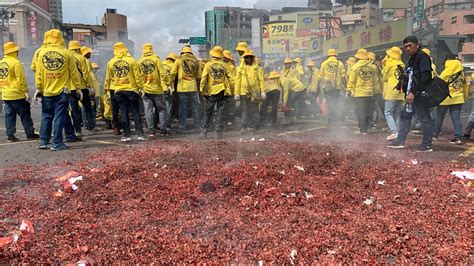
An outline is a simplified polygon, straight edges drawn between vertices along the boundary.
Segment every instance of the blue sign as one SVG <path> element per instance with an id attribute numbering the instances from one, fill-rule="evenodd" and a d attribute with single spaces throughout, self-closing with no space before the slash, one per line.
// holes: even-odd
<path id="1" fill-rule="evenodd" d="M 318 41 L 317 39 L 313 41 L 312 46 L 313 50 L 318 50 L 319 46 L 319 39 Z"/>
<path id="2" fill-rule="evenodd" d="M 313 18 L 309 17 L 305 17 L 304 19 L 303 17 L 303 21 L 305 24 L 309 24 L 313 22 Z"/>

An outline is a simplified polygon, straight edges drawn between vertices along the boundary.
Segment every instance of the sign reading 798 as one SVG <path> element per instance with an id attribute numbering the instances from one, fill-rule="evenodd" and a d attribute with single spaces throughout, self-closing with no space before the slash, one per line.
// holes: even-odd
<path id="1" fill-rule="evenodd" d="M 296 30 L 296 26 L 295 23 L 278 23 L 268 24 L 263 26 L 263 38 L 283 39 L 288 38 L 293 38 L 295 35 Z"/>

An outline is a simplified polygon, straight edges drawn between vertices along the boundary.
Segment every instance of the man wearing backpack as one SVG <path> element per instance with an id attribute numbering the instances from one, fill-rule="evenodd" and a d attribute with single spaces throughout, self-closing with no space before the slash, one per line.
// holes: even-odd
<path id="1" fill-rule="evenodd" d="M 426 97 L 424 97 L 425 91 L 432 81 L 432 70 L 430 57 L 422 51 L 418 39 L 414 36 L 408 36 L 403 40 L 403 44 L 406 51 L 410 56 L 410 59 L 406 67 L 406 70 L 413 70 L 413 83 L 411 87 L 408 81 L 408 86 L 404 86 L 404 90 L 406 94 L 405 99 L 406 103 L 403 111 L 401 112 L 399 133 L 397 139 L 392 142 L 388 147 L 396 149 L 401 149 L 405 148 L 405 142 L 411 126 L 411 122 L 415 112 L 422 124 L 423 132 L 423 139 L 422 144 L 417 147 L 414 151 L 417 152 L 432 152 L 433 120 L 430 114 L 430 108 L 426 101 Z"/>

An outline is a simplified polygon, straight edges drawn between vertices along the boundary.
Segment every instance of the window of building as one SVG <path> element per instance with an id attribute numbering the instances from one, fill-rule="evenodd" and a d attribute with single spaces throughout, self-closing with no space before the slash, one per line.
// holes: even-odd
<path id="1" fill-rule="evenodd" d="M 474 24 L 474 15 L 465 15 L 464 18 L 464 24 Z"/>
<path id="2" fill-rule="evenodd" d="M 451 19 L 451 24 L 456 24 L 457 22 L 457 16 L 452 16 Z"/>
<path id="3" fill-rule="evenodd" d="M 278 16 L 278 20 L 282 20 L 283 17 L 282 16 Z"/>

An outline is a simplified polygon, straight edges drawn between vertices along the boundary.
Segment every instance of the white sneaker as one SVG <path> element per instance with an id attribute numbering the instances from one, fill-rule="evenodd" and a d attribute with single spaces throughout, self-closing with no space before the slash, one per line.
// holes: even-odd
<path id="1" fill-rule="evenodd" d="M 393 133 L 387 137 L 387 141 L 391 141 L 397 139 L 398 137 L 398 133 Z"/>
<path id="2" fill-rule="evenodd" d="M 360 130 L 357 130 L 353 133 L 357 135 L 361 134 Z"/>
<path id="3" fill-rule="evenodd" d="M 146 141 L 147 139 L 143 136 L 139 136 L 135 139 L 137 139 L 137 141 Z"/>
<path id="4" fill-rule="evenodd" d="M 121 140 L 121 142 L 130 142 L 133 140 L 129 137 L 122 137 Z"/>

